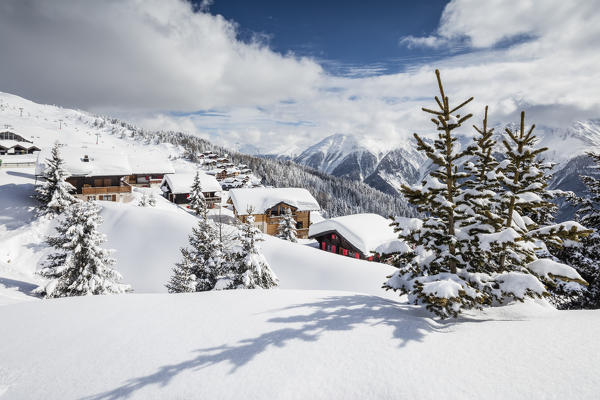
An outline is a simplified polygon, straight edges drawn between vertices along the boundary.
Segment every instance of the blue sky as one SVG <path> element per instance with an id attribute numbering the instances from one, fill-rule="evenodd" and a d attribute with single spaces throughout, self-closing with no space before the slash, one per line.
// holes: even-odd
<path id="1" fill-rule="evenodd" d="M 386 1 L 379 0 L 365 1 L 353 0 L 343 1 L 268 1 L 263 0 L 251 1 L 227 0 L 214 2 L 209 9 L 212 14 L 219 14 L 239 24 L 238 34 L 240 39 L 246 41 L 254 40 L 257 36 L 268 43 L 273 50 L 282 53 L 292 52 L 298 55 L 312 57 L 318 60 L 328 72 L 335 74 L 345 74 L 350 67 L 379 67 L 378 73 L 398 72 L 416 63 L 428 61 L 448 55 L 448 49 L 409 48 L 399 44 L 401 38 L 409 35 L 424 36 L 434 32 L 447 1 Z"/>
<path id="2" fill-rule="evenodd" d="M 521 109 L 539 126 L 566 127 L 575 120 L 600 117 L 600 10 L 596 1 L 533 0 L 365 1 L 245 1 L 217 0 L 194 4 L 187 0 L 108 0 L 104 1 L 40 0 L 4 0 L 0 2 L 0 89 L 39 102 L 83 109 L 128 120 L 148 129 L 183 130 L 225 145 L 255 146 L 262 152 L 295 153 L 334 133 L 353 135 L 377 151 L 412 144 L 412 133 L 433 134 L 428 116 L 420 112 L 421 106 L 434 106 L 433 96 L 437 93 L 434 70 L 439 67 L 452 104 L 475 96 L 467 111 L 479 116 L 485 105 L 489 105 L 492 125 L 517 121 Z"/>

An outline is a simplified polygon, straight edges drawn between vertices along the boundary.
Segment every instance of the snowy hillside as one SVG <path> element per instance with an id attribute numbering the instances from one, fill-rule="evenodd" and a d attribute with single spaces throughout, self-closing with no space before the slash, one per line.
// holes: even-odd
<path id="1" fill-rule="evenodd" d="M 529 303 L 492 311 L 487 315 L 444 323 L 435 322 L 413 307 L 375 297 L 346 292 L 273 290 L 269 291 L 251 290 L 168 295 L 125 295 L 70 298 L 0 307 L 0 399 L 181 399 L 185 398 L 254 399 L 439 399 L 529 399 L 533 398 L 595 399 L 600 383 L 597 368 L 600 362 L 600 344 L 594 337 L 600 329 L 600 314 L 594 311 L 560 312 Z"/>

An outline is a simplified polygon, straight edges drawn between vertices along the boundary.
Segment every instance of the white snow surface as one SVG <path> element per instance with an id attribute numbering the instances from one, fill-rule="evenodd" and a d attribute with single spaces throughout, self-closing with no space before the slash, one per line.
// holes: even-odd
<path id="1" fill-rule="evenodd" d="M 308 190 L 301 188 L 245 188 L 243 189 L 230 189 L 229 194 L 238 215 L 247 215 L 247 210 L 251 208 L 254 214 L 262 214 L 268 209 L 282 202 L 291 206 L 295 207 L 300 211 L 319 211 L 320 207 L 318 203 Z"/>
<path id="2" fill-rule="evenodd" d="M 519 399 L 545 398 L 568 399 L 596 399 L 600 383 L 597 368 L 600 362 L 600 342 L 594 339 L 600 328 L 600 313 L 595 311 L 561 312 L 530 303 L 490 310 L 488 314 L 441 323 L 426 317 L 419 309 L 377 297 L 344 292 L 276 290 L 239 290 L 188 294 L 120 295 L 62 299 L 0 307 L 0 385 L 5 399 L 182 399 L 186 398 L 253 399 Z"/>
<path id="3" fill-rule="evenodd" d="M 109 236 L 106 247 L 115 249 L 116 268 L 133 287 L 135 294 L 42 300 L 31 296 L 31 290 L 43 281 L 34 273 L 49 251 L 43 239 L 54 232 L 56 220 L 36 219 L 33 213 L 34 168 L 1 168 L 0 173 L 0 399 L 172 399 L 190 398 L 249 399 L 372 399 L 467 399 L 596 398 L 600 388 L 600 343 L 595 339 L 600 328 L 600 311 L 557 311 L 541 303 L 528 302 L 473 313 L 457 320 L 438 322 L 420 308 L 399 303 L 398 296 L 379 287 L 395 269 L 387 265 L 353 259 L 267 236 L 261 250 L 281 282 L 280 289 L 228 291 L 174 295 L 162 293 L 174 262 L 179 259 L 178 247 L 187 245 L 187 236 L 196 222 L 195 216 L 157 196 L 157 207 L 138 207 L 132 203 L 103 203 L 101 230 Z M 88 113 L 32 103 L 16 96 L 0 93 L 0 116 L 15 132 L 48 149 L 56 139 L 84 148 L 117 149 L 127 154 L 139 151 L 155 151 L 176 156 L 182 151 L 174 146 L 143 144 L 127 140 L 127 128 L 94 124 L 96 118 Z M 176 172 L 193 172 L 197 166 L 182 160 L 172 160 Z"/>
<path id="4" fill-rule="evenodd" d="M 196 173 L 178 173 L 165 175 L 161 186 L 167 183 L 174 194 L 181 194 L 190 193 Z M 199 177 L 201 184 L 202 192 L 220 192 L 222 189 L 219 183 L 214 176 L 209 175 L 202 171 L 198 171 Z"/>
<path id="5" fill-rule="evenodd" d="M 141 151 L 125 152 L 117 146 L 110 147 L 97 147 L 87 146 L 81 147 L 69 145 L 60 147 L 60 153 L 65 163 L 64 167 L 69 175 L 80 176 L 98 176 L 125 175 L 149 173 L 173 173 L 176 172 L 165 154 L 152 149 L 145 149 Z M 51 158 L 50 154 L 51 148 L 46 147 L 39 153 L 36 168 L 36 174 L 40 175 L 45 169 L 46 159 Z M 83 161 L 87 154 L 89 161 Z"/>
<path id="6" fill-rule="evenodd" d="M 331 218 L 311 225 L 309 229 L 309 237 L 313 237 L 329 231 L 336 231 L 364 254 L 369 254 L 373 252 L 383 253 L 387 254 L 395 252 L 404 252 L 409 250 L 408 246 L 402 240 L 398 239 L 398 235 L 390 225 L 392 221 L 376 214 L 366 213 Z"/>

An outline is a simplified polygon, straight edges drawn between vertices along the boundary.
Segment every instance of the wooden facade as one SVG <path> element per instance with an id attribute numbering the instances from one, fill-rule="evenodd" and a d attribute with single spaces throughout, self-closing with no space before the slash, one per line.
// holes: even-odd
<path id="1" fill-rule="evenodd" d="M 311 239 L 315 239 L 319 244 L 319 248 L 322 250 L 358 259 L 373 261 L 379 261 L 386 257 L 378 254 L 365 254 L 353 245 L 335 230 L 329 230 L 331 231 L 322 232 L 317 235 L 311 236 Z"/>
<path id="2" fill-rule="evenodd" d="M 307 238 L 310 222 L 310 211 L 298 211 L 297 208 L 282 202 L 281 202 L 267 210 L 262 214 L 252 214 L 255 219 L 254 223 L 262 232 L 273 236 L 277 234 L 280 221 L 284 214 L 287 208 L 291 209 L 293 218 L 296 222 L 297 234 L 297 238 Z M 245 223 L 247 219 L 248 215 L 239 215 L 234 207 L 234 214 L 240 221 Z"/>
<path id="3" fill-rule="evenodd" d="M 85 200 L 120 201 L 122 195 L 131 193 L 131 186 L 122 181 L 123 176 L 84 176 L 80 177 L 72 176 L 65 179 L 76 188 L 76 196 Z"/>
<path id="4" fill-rule="evenodd" d="M 170 201 L 176 204 L 189 204 L 189 193 L 182 193 L 176 194 L 169 192 L 163 192 L 164 197 Z M 217 195 L 217 192 L 202 192 L 208 208 L 212 209 L 221 202 L 221 197 Z"/>
<path id="5" fill-rule="evenodd" d="M 150 187 L 154 185 L 160 185 L 163 179 L 164 175 L 163 173 L 148 173 L 146 174 L 134 174 L 130 175 L 125 178 L 128 184 L 133 186 L 146 187 Z"/>

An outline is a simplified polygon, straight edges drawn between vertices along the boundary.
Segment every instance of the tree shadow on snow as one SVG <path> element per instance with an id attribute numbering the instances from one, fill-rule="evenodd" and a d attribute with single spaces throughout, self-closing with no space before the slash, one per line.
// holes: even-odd
<path id="1" fill-rule="evenodd" d="M 32 179 L 33 180 L 37 179 L 36 178 L 34 174 L 16 171 L 6 171 L 6 174 L 9 175 L 15 176 Z"/>
<path id="2" fill-rule="evenodd" d="M 5 278 L 0 277 L 0 286 L 4 286 L 6 288 L 16 288 L 18 292 L 20 292 L 31 296 L 38 297 L 34 295 L 33 296 L 32 291 L 38 287 L 38 285 L 23 281 Z"/>
<path id="3" fill-rule="evenodd" d="M 254 357 L 270 348 L 282 348 L 293 341 L 316 342 L 323 333 L 334 331 L 349 331 L 359 327 L 383 325 L 393 328 L 390 341 L 400 347 L 414 341 L 421 341 L 429 333 L 446 331 L 459 321 L 437 322 L 430 318 L 428 314 L 414 307 L 401 304 L 381 298 L 363 295 L 352 296 L 331 296 L 318 301 L 290 306 L 282 309 L 270 311 L 267 313 L 285 313 L 285 316 L 276 316 L 266 320 L 271 323 L 282 324 L 281 328 L 275 329 L 252 338 L 244 339 L 234 344 L 230 344 L 196 350 L 197 355 L 189 360 L 174 364 L 162 366 L 153 374 L 132 379 L 121 386 L 110 391 L 87 397 L 94 400 L 127 398 L 140 389 L 152 385 L 167 386 L 174 377 L 187 370 L 198 370 L 224 362 L 231 365 L 230 373 L 233 373 L 253 360 Z"/>
<path id="4" fill-rule="evenodd" d="M 0 186 L 0 219 L 0 224 L 3 224 L 8 230 L 12 230 L 24 225 L 35 217 L 34 209 L 37 204 L 31 197 L 35 192 L 35 188 L 34 184 L 6 184 Z"/>

